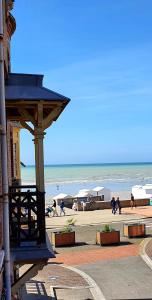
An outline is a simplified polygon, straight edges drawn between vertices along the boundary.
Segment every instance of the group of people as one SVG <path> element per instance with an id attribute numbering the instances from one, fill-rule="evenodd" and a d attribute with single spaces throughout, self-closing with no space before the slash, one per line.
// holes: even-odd
<path id="1" fill-rule="evenodd" d="M 112 211 L 113 214 L 116 214 L 117 210 L 120 215 L 121 213 L 121 206 L 120 201 L 118 196 L 116 200 L 115 197 L 112 197 L 111 203 Z"/>
<path id="2" fill-rule="evenodd" d="M 120 213 L 121 215 L 121 204 L 118 196 L 116 200 L 115 197 L 112 197 L 111 204 L 112 210 L 112 214 L 116 214 L 118 210 L 119 215 Z M 52 216 L 58 216 L 56 200 L 53 200 L 53 202 L 52 206 L 48 206 L 46 209 L 46 216 L 50 216 L 52 212 Z M 63 200 L 61 200 L 59 205 L 60 209 L 60 217 L 63 214 L 65 217 L 65 205 Z M 136 206 L 133 194 L 131 192 L 130 208 L 136 207 Z M 72 208 L 74 210 L 78 210 L 78 203 L 74 202 Z M 81 203 L 83 206 L 83 212 L 85 209 L 85 202 Z"/>
<path id="3" fill-rule="evenodd" d="M 118 210 L 119 214 L 121 214 L 121 204 L 118 196 L 116 200 L 115 201 L 115 197 L 112 197 L 111 203 L 112 211 L 113 215 L 114 213 L 115 215 Z M 135 208 L 136 206 L 135 200 L 133 195 L 131 192 L 131 196 L 130 205 L 131 209 Z"/>
<path id="4" fill-rule="evenodd" d="M 50 216 L 52 212 L 52 214 L 53 218 L 54 216 L 58 216 L 57 207 L 56 200 L 53 200 L 53 202 L 52 206 L 48 206 L 46 209 L 46 216 Z M 65 217 L 65 207 L 64 202 L 62 199 L 59 205 L 60 209 L 60 216 L 63 214 Z"/>

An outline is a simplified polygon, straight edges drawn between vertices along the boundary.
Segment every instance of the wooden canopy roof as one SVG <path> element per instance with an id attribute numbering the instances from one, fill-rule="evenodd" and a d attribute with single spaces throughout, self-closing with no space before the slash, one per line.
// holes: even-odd
<path id="1" fill-rule="evenodd" d="M 5 93 L 6 101 L 6 107 L 7 119 L 14 121 L 27 122 L 32 122 L 34 126 L 39 126 L 38 121 L 38 115 L 42 114 L 41 115 L 41 123 L 42 121 L 41 127 L 45 129 L 54 121 L 56 121 L 59 116 L 62 112 L 68 103 L 69 103 L 70 99 L 53 91 L 43 87 L 43 75 L 27 74 L 22 74 L 10 73 L 8 78 L 6 81 Z"/>

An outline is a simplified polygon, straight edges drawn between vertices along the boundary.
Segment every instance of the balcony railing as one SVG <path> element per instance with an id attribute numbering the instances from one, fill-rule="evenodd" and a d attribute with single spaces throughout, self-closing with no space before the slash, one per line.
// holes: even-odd
<path id="1" fill-rule="evenodd" d="M 45 193 L 39 192 L 36 186 L 32 185 L 28 185 L 24 186 L 11 186 L 9 189 L 10 216 L 10 241 L 12 247 L 19 246 L 30 246 L 39 245 L 45 242 Z"/>

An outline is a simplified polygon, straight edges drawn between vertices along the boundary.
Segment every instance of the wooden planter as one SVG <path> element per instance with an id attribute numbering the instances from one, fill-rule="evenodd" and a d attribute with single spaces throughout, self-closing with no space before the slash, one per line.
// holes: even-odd
<path id="1" fill-rule="evenodd" d="M 116 231 L 104 232 L 100 232 L 100 231 L 96 233 L 96 244 L 104 245 L 119 244 L 120 242 L 120 231 Z"/>
<path id="2" fill-rule="evenodd" d="M 145 236 L 145 224 L 141 224 L 135 223 L 133 224 L 124 224 L 123 227 L 123 232 L 124 236 L 131 238 L 134 237 L 140 237 Z"/>
<path id="3" fill-rule="evenodd" d="M 52 232 L 51 240 L 53 245 L 56 247 L 60 246 L 64 246 L 71 245 L 75 244 L 75 231 L 71 231 L 73 232 L 68 232 L 64 233 L 60 232 Z"/>

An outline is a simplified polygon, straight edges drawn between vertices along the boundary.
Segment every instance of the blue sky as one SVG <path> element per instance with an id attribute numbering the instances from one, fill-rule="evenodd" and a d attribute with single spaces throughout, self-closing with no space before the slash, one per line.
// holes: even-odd
<path id="1" fill-rule="evenodd" d="M 45 164 L 73 163 L 124 162 L 152 161 L 152 36 L 152 20 L 151 16 L 152 6 L 152 0 L 114 0 L 47 0 L 43 1 L 37 0 L 16 0 L 12 13 L 16 17 L 17 28 L 12 40 L 12 72 L 45 74 L 44 85 L 49 88 L 69 97 L 71 101 L 57 121 L 47 131 L 44 144 Z M 34 148 L 31 135 L 26 131 L 22 129 L 21 140 L 21 160 L 28 164 L 34 164 Z"/>

